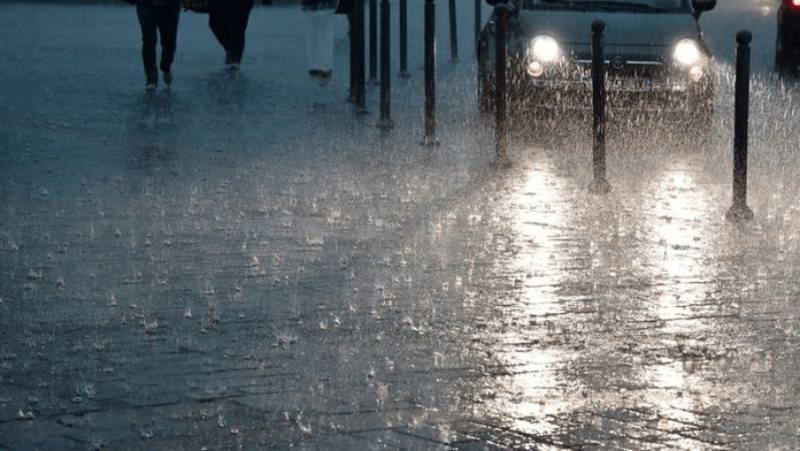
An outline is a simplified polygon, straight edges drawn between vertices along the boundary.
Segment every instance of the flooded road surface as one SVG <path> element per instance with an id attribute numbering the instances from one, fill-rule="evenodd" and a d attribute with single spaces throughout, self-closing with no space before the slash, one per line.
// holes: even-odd
<path id="1" fill-rule="evenodd" d="M 800 337 L 800 148 L 798 84 L 772 76 L 767 56 L 760 55 L 752 82 L 748 203 L 756 218 L 738 225 L 724 220 L 731 203 L 733 57 L 718 55 L 715 121 L 706 142 L 687 145 L 677 129 L 632 130 L 612 124 L 607 138 L 609 195 L 591 195 L 591 138 L 588 127 L 538 139 L 520 139 L 511 144 L 511 168 L 495 169 L 493 130 L 475 116 L 475 64 L 440 56 L 439 148 L 423 148 L 421 46 L 411 46 L 412 78 L 393 82 L 395 131 L 385 136 L 376 128 L 378 89 L 369 88 L 370 116 L 354 115 L 346 102 L 347 76 L 339 71 L 325 90 L 304 78 L 302 17 L 296 8 L 255 8 L 241 73 L 227 73 L 202 15 L 183 14 L 173 86 L 145 96 L 138 51 L 138 31 L 133 10 L 127 7 L 2 4 L 0 30 L 11 44 L 0 51 L 2 87 L 0 154 L 0 450 L 34 449 L 583 450 L 792 450 L 800 446 L 800 357 L 797 344 Z M 704 17 L 707 38 L 723 55 L 729 38 L 723 19 L 750 10 L 755 41 L 775 39 L 770 17 L 746 4 L 724 6 Z M 347 67 L 345 30 L 338 23 L 336 67 Z M 87 39 L 73 27 L 95 30 L 102 40 Z M 24 20 L 36 24 L 42 35 L 19 27 Z M 421 30 L 421 8 L 409 10 Z M 70 17 L 76 25 L 66 28 L 56 17 Z"/>

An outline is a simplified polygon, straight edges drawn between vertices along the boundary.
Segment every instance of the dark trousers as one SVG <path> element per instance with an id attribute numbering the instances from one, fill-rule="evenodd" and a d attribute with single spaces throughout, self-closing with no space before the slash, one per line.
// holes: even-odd
<path id="1" fill-rule="evenodd" d="M 240 63 L 242 58 L 245 45 L 245 32 L 248 24 L 250 12 L 254 5 L 254 0 L 229 0 L 221 2 L 221 5 L 211 10 L 209 14 L 209 26 L 215 36 L 226 52 L 226 63 Z"/>
<path id="2" fill-rule="evenodd" d="M 136 4 L 138 17 L 142 32 L 142 54 L 144 69 L 147 79 L 147 83 L 157 84 L 158 78 L 158 70 L 156 64 L 156 48 L 158 40 L 158 34 L 160 34 L 162 51 L 161 55 L 160 68 L 163 72 L 169 72 L 175 56 L 178 25 L 180 13 L 180 2 L 176 0 L 168 0 L 164 6 L 155 6 L 147 0 L 137 0 Z"/>

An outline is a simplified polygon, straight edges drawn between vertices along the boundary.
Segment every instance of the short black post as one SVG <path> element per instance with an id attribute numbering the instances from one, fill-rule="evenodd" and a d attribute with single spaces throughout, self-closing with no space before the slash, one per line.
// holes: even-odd
<path id="1" fill-rule="evenodd" d="M 347 99 L 348 102 L 355 102 L 357 81 L 356 78 L 357 77 L 356 72 L 357 71 L 356 64 L 357 43 L 355 37 L 356 35 L 354 30 L 355 26 L 355 13 L 350 13 L 348 16 L 349 34 L 348 32 L 349 42 L 349 95 Z"/>
<path id="2" fill-rule="evenodd" d="M 475 25 L 474 23 L 475 31 L 475 43 L 474 48 L 477 56 L 478 52 L 478 48 L 482 23 L 481 15 L 482 9 L 482 4 L 481 0 L 475 0 Z"/>
<path id="3" fill-rule="evenodd" d="M 391 119 L 390 108 L 391 99 L 390 96 L 391 89 L 390 82 L 391 78 L 390 73 L 390 60 L 391 56 L 390 49 L 390 5 L 389 0 L 382 0 L 381 5 L 381 41 L 380 45 L 381 49 L 381 92 L 380 117 L 377 123 L 377 127 L 385 131 L 387 131 L 393 128 L 393 123 Z"/>
<path id="4" fill-rule="evenodd" d="M 495 110 L 496 122 L 495 129 L 496 155 L 498 164 L 502 166 L 507 166 L 509 162 L 507 155 L 508 136 L 506 71 L 507 65 L 507 39 L 512 12 L 510 8 L 506 3 L 502 2 L 495 5 L 495 14 L 497 18 L 496 28 L 495 69 Z"/>
<path id="5" fill-rule="evenodd" d="M 748 145 L 749 88 L 750 70 L 750 49 L 749 45 L 752 39 L 752 34 L 747 31 L 741 31 L 735 36 L 738 43 L 736 61 L 734 138 L 733 200 L 732 205 L 726 214 L 726 218 L 730 221 L 751 221 L 755 215 L 747 205 L 747 179 Z"/>
<path id="6" fill-rule="evenodd" d="M 407 48 L 408 44 L 407 33 L 407 25 L 408 21 L 407 8 L 407 0 L 399 0 L 399 45 L 400 69 L 399 76 L 402 78 L 406 78 L 410 76 L 407 69 Z"/>
<path id="7" fill-rule="evenodd" d="M 351 92 L 352 101 L 355 107 L 355 112 L 359 114 L 367 114 L 365 88 L 365 45 L 364 0 L 355 0 L 355 6 L 353 11 L 349 15 L 350 28 Z"/>
<path id="8" fill-rule="evenodd" d="M 601 21 L 594 21 L 591 26 L 593 34 L 592 41 L 592 68 L 591 66 L 593 93 L 593 123 L 592 127 L 593 141 L 593 150 L 592 154 L 593 166 L 593 179 L 588 188 L 590 192 L 597 194 L 606 194 L 611 190 L 606 178 L 606 153 L 605 144 L 606 122 L 605 106 L 606 102 L 605 77 L 605 67 L 603 41 L 603 33 L 606 25 Z"/>
<path id="9" fill-rule="evenodd" d="M 377 0 L 369 0 L 369 26 L 370 30 L 369 41 L 369 82 L 372 84 L 378 84 L 377 75 L 377 49 L 378 45 L 377 43 L 378 39 Z"/>
<path id="10" fill-rule="evenodd" d="M 435 114 L 436 108 L 436 60 L 435 19 L 435 0 L 426 0 L 424 15 L 424 32 L 425 48 L 424 53 L 425 75 L 425 136 L 423 144 L 427 146 L 435 146 L 439 144 L 436 137 L 436 118 Z"/>
<path id="11" fill-rule="evenodd" d="M 451 54 L 451 58 L 452 62 L 458 62 L 458 53 L 457 30 L 456 7 L 455 0 L 449 0 L 449 10 L 450 36 Z"/>

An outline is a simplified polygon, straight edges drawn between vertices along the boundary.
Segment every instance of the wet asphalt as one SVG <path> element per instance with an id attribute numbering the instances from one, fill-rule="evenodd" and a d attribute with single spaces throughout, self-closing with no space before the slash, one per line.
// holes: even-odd
<path id="1" fill-rule="evenodd" d="M 680 131 L 647 122 L 609 125 L 608 195 L 591 195 L 591 137 L 586 122 L 560 124 L 558 132 L 512 140 L 509 168 L 496 167 L 492 126 L 477 117 L 471 7 L 459 11 L 460 61 L 450 61 L 445 2 L 439 2 L 438 147 L 424 147 L 422 43 L 410 40 L 410 78 L 392 77 L 393 132 L 377 130 L 379 86 L 368 84 L 368 115 L 357 115 L 347 99 L 347 47 L 345 23 L 337 21 L 334 80 L 320 89 L 307 79 L 300 9 L 258 6 L 252 14 L 241 72 L 229 72 L 202 15 L 182 14 L 173 85 L 145 94 L 135 12 L 126 6 L 0 3 L 0 181 L 0 450 L 164 450 L 303 449 L 312 450 L 792 450 L 800 447 L 800 185 L 799 85 L 771 74 L 774 13 L 746 3 L 722 5 L 702 19 L 712 49 L 717 53 L 717 96 L 714 123 L 705 143 L 685 143 Z M 756 218 L 740 225 L 725 220 L 731 201 L 734 33 L 745 26 L 754 33 L 748 204 Z M 421 4 L 410 6 L 411 36 L 421 36 Z"/>

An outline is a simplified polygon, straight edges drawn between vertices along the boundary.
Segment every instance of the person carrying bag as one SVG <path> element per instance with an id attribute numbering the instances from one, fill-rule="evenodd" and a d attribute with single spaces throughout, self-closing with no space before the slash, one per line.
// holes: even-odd
<path id="1" fill-rule="evenodd" d="M 217 40 L 225 51 L 225 63 L 230 70 L 239 70 L 245 46 L 245 36 L 251 10 L 254 6 L 254 0 L 187 0 L 186 9 L 197 12 L 209 14 L 209 27 Z"/>

